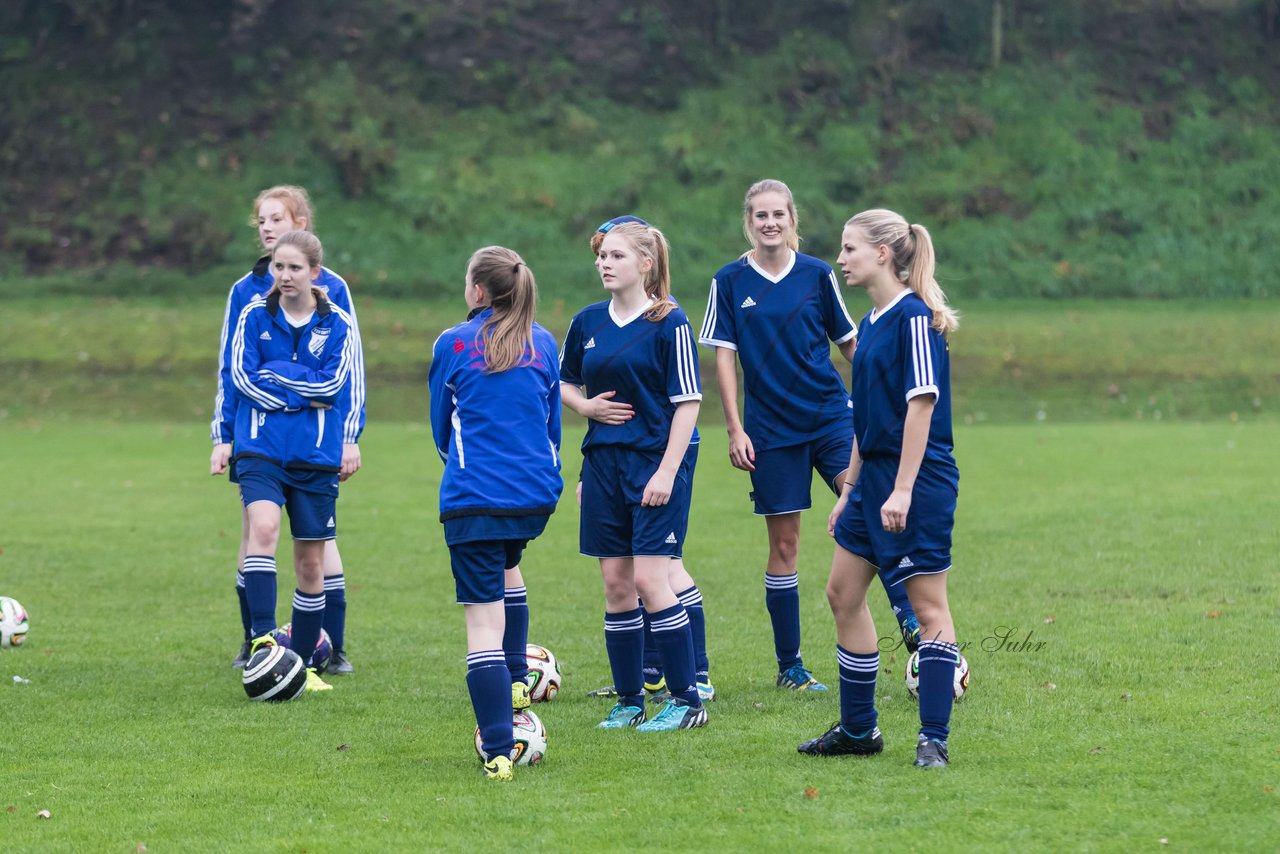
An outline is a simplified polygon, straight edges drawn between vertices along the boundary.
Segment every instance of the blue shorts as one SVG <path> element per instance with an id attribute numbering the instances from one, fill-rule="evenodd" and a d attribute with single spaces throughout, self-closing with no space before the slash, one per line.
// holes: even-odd
<path id="1" fill-rule="evenodd" d="M 815 468 L 826 485 L 838 495 L 839 489 L 834 482 L 836 477 L 848 467 L 853 443 L 853 419 L 848 419 L 839 428 L 805 443 L 755 452 L 755 471 L 751 472 L 752 491 L 750 496 L 754 502 L 756 515 L 778 515 L 806 510 L 811 507 L 811 491 L 812 473 Z"/>
<path id="2" fill-rule="evenodd" d="M 542 533 L 549 517 L 545 515 L 512 517 L 471 516 L 452 519 L 445 522 L 445 538 L 449 548 L 457 604 L 484 604 L 502 601 L 505 595 L 505 570 L 518 566 L 527 543 Z"/>
<path id="3" fill-rule="evenodd" d="M 957 476 L 955 472 L 938 472 L 923 465 L 916 479 L 904 531 L 896 534 L 885 531 L 880 514 L 881 508 L 892 492 L 900 460 L 895 457 L 875 457 L 863 460 L 858 480 L 852 489 L 847 504 L 835 527 L 834 537 L 838 545 L 876 567 L 885 585 L 899 584 L 912 576 L 944 572 L 951 567 L 951 542 L 957 496 Z"/>
<path id="4" fill-rule="evenodd" d="M 681 557 L 687 529 L 696 447 L 691 445 L 676 474 L 668 503 L 657 507 L 642 507 L 641 502 L 645 488 L 661 462 L 662 454 L 642 452 L 614 446 L 605 446 L 588 449 L 585 453 L 582 470 L 582 503 L 580 511 L 580 550 L 583 555 L 604 558 L 643 556 Z"/>
<path id="5" fill-rule="evenodd" d="M 286 509 L 292 538 L 296 540 L 328 540 L 336 538 L 336 501 L 338 493 L 338 474 L 333 472 L 286 469 L 270 461 L 246 457 L 236 463 L 242 502 L 245 507 L 256 501 L 269 501 Z"/>

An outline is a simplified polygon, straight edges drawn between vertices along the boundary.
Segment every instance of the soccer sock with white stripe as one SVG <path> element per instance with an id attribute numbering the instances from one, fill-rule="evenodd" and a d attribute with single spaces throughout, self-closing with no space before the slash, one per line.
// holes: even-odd
<path id="1" fill-rule="evenodd" d="M 644 637 L 642 609 L 638 607 L 631 610 L 614 614 L 606 612 L 604 624 L 606 649 L 619 701 L 625 705 L 643 707 L 644 701 L 642 666 Z"/>
<path id="2" fill-rule="evenodd" d="M 511 675 L 512 681 L 524 681 L 528 674 L 527 645 L 528 641 L 529 611 L 527 601 L 527 587 L 521 586 L 504 589 L 504 603 L 505 625 L 503 640 L 503 647 L 506 663 Z"/>
<path id="3" fill-rule="evenodd" d="M 310 666 L 312 657 L 319 641 L 324 619 L 326 596 L 324 592 L 309 594 L 295 589 L 293 600 L 291 636 L 290 646 L 303 660 L 306 665 Z"/>
<path id="4" fill-rule="evenodd" d="M 684 608 L 689 618 L 693 648 L 696 681 L 709 683 L 709 663 L 707 653 L 705 630 L 705 618 L 702 595 L 696 585 L 676 594 Z"/>
<path id="5" fill-rule="evenodd" d="M 644 623 L 644 641 L 643 672 L 644 682 L 648 685 L 658 685 L 664 677 L 661 660 L 653 639 L 650 615 L 644 608 L 643 600 L 641 598 L 638 602 L 642 611 Z"/>
<path id="6" fill-rule="evenodd" d="M 245 557 L 243 571 L 245 595 L 251 623 L 250 633 L 252 637 L 256 638 L 269 633 L 276 628 L 277 574 L 275 556 L 249 555 Z"/>
<path id="7" fill-rule="evenodd" d="M 765 573 L 766 605 L 770 615 L 773 630 L 776 656 L 781 673 L 802 661 L 800 655 L 800 606 L 798 588 L 798 573 L 782 576 Z"/>
<path id="8" fill-rule="evenodd" d="M 847 733 L 856 737 L 862 736 L 874 729 L 877 722 L 877 712 L 874 704 L 876 681 L 879 664 L 878 651 L 867 654 L 852 653 L 837 644 L 837 655 L 840 679 L 840 696 L 841 724 Z"/>
<path id="9" fill-rule="evenodd" d="M 343 651 L 345 638 L 345 623 L 347 604 L 345 593 L 345 578 L 343 573 L 331 576 L 325 576 L 323 580 L 325 600 L 323 627 L 328 634 L 335 652 Z"/>
<path id="10" fill-rule="evenodd" d="M 678 698 L 694 706 L 701 705 L 695 682 L 693 647 L 689 618 L 683 605 L 678 604 L 649 614 L 655 644 L 661 657 L 668 688 L 673 698 Z"/>
<path id="11" fill-rule="evenodd" d="M 474 652 L 467 655 L 468 668 L 466 681 L 481 737 L 482 748 L 490 759 L 498 755 L 509 756 L 514 747 L 511 695 L 512 678 L 507 666 L 504 652 L 500 648 Z"/>
<path id="12" fill-rule="evenodd" d="M 236 577 L 236 589 L 245 640 L 251 640 L 252 620 L 245 588 L 244 576 L 241 569 L 237 566 Z"/>
<path id="13" fill-rule="evenodd" d="M 919 705 L 922 736 L 945 743 L 949 734 L 949 721 L 954 699 L 954 679 L 958 656 L 957 644 L 934 640 L 922 640 L 919 649 Z"/>

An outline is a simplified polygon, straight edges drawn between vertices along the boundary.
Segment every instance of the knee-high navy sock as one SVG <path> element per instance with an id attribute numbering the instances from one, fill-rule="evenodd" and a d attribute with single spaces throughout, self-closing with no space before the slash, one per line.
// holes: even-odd
<path id="1" fill-rule="evenodd" d="M 673 698 L 677 698 L 693 706 L 699 706 L 701 702 L 696 688 L 693 649 L 689 618 L 683 605 L 678 604 L 649 614 L 655 643 L 662 661 L 668 689 Z"/>
<path id="2" fill-rule="evenodd" d="M 643 707 L 644 699 L 642 667 L 644 634 L 642 610 L 638 607 L 625 612 L 605 614 L 605 642 L 614 682 L 620 701 L 625 705 Z"/>
<path id="3" fill-rule="evenodd" d="M 335 652 L 344 650 L 347 602 L 345 592 L 345 575 L 341 573 L 336 575 L 323 577 L 325 600 L 323 627 L 328 634 Z"/>
<path id="4" fill-rule="evenodd" d="M 645 685 L 657 685 L 663 680 L 664 676 L 661 660 L 654 642 L 649 612 L 645 610 L 642 598 L 638 602 L 642 611 L 644 635 L 643 673 Z"/>
<path id="5" fill-rule="evenodd" d="M 905 589 L 905 584 L 890 585 L 892 584 L 884 584 L 886 593 L 900 628 L 904 628 L 910 620 L 915 620 L 915 614 Z M 883 576 L 880 577 L 883 583 Z"/>
<path id="6" fill-rule="evenodd" d="M 489 760 L 500 754 L 509 757 L 514 747 L 511 695 L 512 678 L 502 649 L 476 651 L 467 655 L 468 670 L 466 680 L 473 708 L 481 734 L 482 748 Z"/>
<path id="7" fill-rule="evenodd" d="M 786 576 L 765 574 L 766 596 L 766 605 L 770 615 L 773 629 L 776 656 L 780 673 L 802 661 L 800 654 L 800 614 L 797 572 Z"/>
<path id="8" fill-rule="evenodd" d="M 251 636 L 256 638 L 271 632 L 276 628 L 276 615 L 277 585 L 276 562 L 274 556 L 250 555 L 245 557 L 243 573 L 245 585 L 246 602 L 250 612 Z"/>
<path id="9" fill-rule="evenodd" d="M 949 733 L 949 721 L 954 698 L 954 679 L 958 656 L 958 648 L 956 644 L 934 640 L 922 640 L 919 650 L 919 688 L 921 736 L 946 743 Z"/>
<path id="10" fill-rule="evenodd" d="M 707 653 L 705 630 L 705 619 L 702 595 L 696 585 L 676 594 L 689 618 L 694 657 L 695 673 L 698 682 L 709 683 L 709 663 Z"/>
<path id="11" fill-rule="evenodd" d="M 841 724 L 848 734 L 858 737 L 874 730 L 877 722 L 877 712 L 874 704 L 876 681 L 879 664 L 878 651 L 867 654 L 852 653 L 837 644 L 837 655 L 840 678 L 840 694 Z"/>
<path id="12" fill-rule="evenodd" d="M 528 641 L 529 611 L 527 601 L 527 587 L 521 586 L 504 589 L 504 603 L 505 625 L 503 645 L 507 666 L 513 681 L 524 681 L 528 675 L 527 645 Z"/>
<path id="13" fill-rule="evenodd" d="M 310 667 L 323 624 L 326 602 L 326 593 L 308 594 L 295 589 L 293 599 L 291 637 L 290 646 L 302 659 Z"/>
<path id="14" fill-rule="evenodd" d="M 251 640 L 252 623 L 252 619 L 248 603 L 243 572 L 237 566 L 236 579 L 236 589 L 245 640 Z"/>

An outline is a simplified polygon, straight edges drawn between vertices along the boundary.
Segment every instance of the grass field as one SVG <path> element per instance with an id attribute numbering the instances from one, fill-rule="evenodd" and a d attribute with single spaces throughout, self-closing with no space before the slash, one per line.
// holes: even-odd
<path id="1" fill-rule="evenodd" d="M 524 561 L 532 611 L 531 637 L 560 656 L 566 688 L 540 712 L 551 733 L 548 759 L 506 787 L 482 781 L 472 749 L 462 627 L 434 506 L 440 468 L 422 425 L 373 423 L 363 440 L 365 468 L 342 492 L 339 521 L 350 592 L 349 650 L 358 671 L 328 694 L 277 707 L 248 703 L 229 664 L 240 633 L 232 590 L 238 515 L 232 489 L 206 474 L 207 444 L 202 421 L 12 417 L 0 421 L 0 592 L 20 599 L 33 617 L 28 645 L 0 652 L 0 835 L 6 851 L 325 851 L 456 850 L 526 845 L 532 850 L 613 850 L 655 846 L 717 850 L 1160 850 L 1262 850 L 1275 847 L 1280 767 L 1269 629 L 1280 619 L 1275 483 L 1280 476 L 1274 417 L 1229 418 L 1202 421 L 960 424 L 956 443 L 962 474 L 951 601 L 974 680 L 953 718 L 952 768 L 933 773 L 911 768 L 917 711 L 901 685 L 902 651 L 884 652 L 879 704 L 887 751 L 872 760 L 813 760 L 794 751 L 838 716 L 836 696 L 795 696 L 777 690 L 762 588 L 764 526 L 750 516 L 745 476 L 727 467 L 722 430 L 706 427 L 686 561 L 705 594 L 713 678 L 721 694 L 707 729 L 664 736 L 594 730 L 607 705 L 583 694 L 610 681 L 602 640 L 603 596 L 594 562 L 576 555 L 577 519 L 569 498 Z M 821 529 L 829 499 L 815 491 L 815 511 L 806 514 L 800 571 L 806 659 L 819 677 L 835 685 L 833 625 L 822 592 L 832 547 Z M 882 596 L 872 606 L 883 635 L 892 623 Z M 578 454 L 566 452 L 566 480 L 575 480 Z"/>

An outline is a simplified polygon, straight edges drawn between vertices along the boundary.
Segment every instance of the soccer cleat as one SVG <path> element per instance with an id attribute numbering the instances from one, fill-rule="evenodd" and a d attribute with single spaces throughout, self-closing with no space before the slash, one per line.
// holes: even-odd
<path id="1" fill-rule="evenodd" d="M 651 683 L 646 679 L 644 683 L 644 688 L 647 693 L 652 694 L 660 693 L 666 691 L 667 687 L 665 676 L 660 676 L 656 683 Z"/>
<path id="2" fill-rule="evenodd" d="M 654 718 L 637 726 L 637 732 L 666 732 L 684 729 L 689 729 L 704 726 L 707 722 L 707 713 L 705 707 L 700 704 L 696 707 L 687 704 L 675 699 L 670 699 L 663 707 Z"/>
<path id="3" fill-rule="evenodd" d="M 270 649 L 278 645 L 272 633 L 268 633 L 253 639 L 250 643 L 249 654 L 250 658 L 259 651 L 265 649 Z"/>
<path id="4" fill-rule="evenodd" d="M 482 769 L 486 779 L 504 782 L 510 782 L 514 779 L 513 764 L 509 757 L 499 755 L 487 762 L 483 762 Z"/>
<path id="5" fill-rule="evenodd" d="M 596 726 L 599 728 L 608 729 L 635 727 L 643 723 L 646 719 L 645 710 L 641 707 L 624 705 L 619 701 L 613 708 L 606 719 Z"/>
<path id="6" fill-rule="evenodd" d="M 603 697 L 608 698 L 617 697 L 618 693 L 614 685 L 611 684 L 589 692 L 588 692 L 587 696 L 592 698 Z"/>
<path id="7" fill-rule="evenodd" d="M 530 707 L 532 701 L 527 683 L 520 681 L 516 681 L 512 683 L 512 705 L 513 711 L 521 711 Z"/>
<path id="8" fill-rule="evenodd" d="M 909 618 L 901 627 L 901 631 L 903 639 L 904 645 L 908 653 L 915 653 L 919 647 L 921 632 L 921 628 L 917 619 L 914 616 Z"/>
<path id="9" fill-rule="evenodd" d="M 329 663 L 326 668 L 326 673 L 332 675 L 352 674 L 354 669 L 342 650 L 334 650 Z"/>
<path id="10" fill-rule="evenodd" d="M 327 691 L 332 690 L 333 686 L 322 680 L 314 668 L 307 667 L 306 672 L 306 683 L 303 691 L 310 692 Z"/>
<path id="11" fill-rule="evenodd" d="M 797 663 L 785 671 L 779 673 L 776 683 L 778 687 L 785 688 L 801 692 L 824 692 L 828 690 L 827 686 L 815 680 L 812 675 L 801 663 Z"/>
<path id="12" fill-rule="evenodd" d="M 234 669 L 243 669 L 248 662 L 251 655 L 251 641 L 246 639 L 241 646 L 231 664 Z"/>
<path id="13" fill-rule="evenodd" d="M 949 763 L 949 757 L 946 743 L 920 736 L 917 748 L 917 756 L 913 764 L 917 767 L 947 767 Z"/>
<path id="14" fill-rule="evenodd" d="M 883 741 L 880 730 L 876 727 L 867 735 L 855 738 L 846 731 L 838 720 L 827 732 L 817 738 L 804 742 L 797 747 L 798 752 L 810 755 L 829 756 L 856 755 L 868 756 L 880 753 L 883 749 Z"/>
<path id="15" fill-rule="evenodd" d="M 697 689 L 700 700 L 705 703 L 716 700 L 716 691 L 713 685 L 709 681 L 705 682 L 697 682 Z"/>

